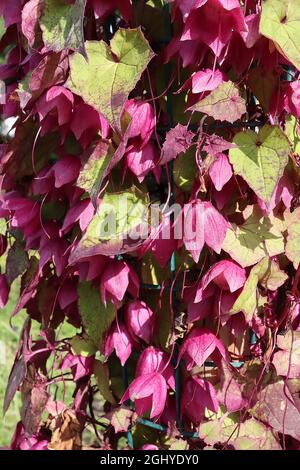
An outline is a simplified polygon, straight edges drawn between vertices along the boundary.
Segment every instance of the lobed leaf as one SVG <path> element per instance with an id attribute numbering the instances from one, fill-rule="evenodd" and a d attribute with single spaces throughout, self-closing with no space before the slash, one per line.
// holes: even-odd
<path id="1" fill-rule="evenodd" d="M 135 87 L 141 76 L 154 54 L 140 29 L 119 29 L 111 41 L 110 48 L 104 41 L 87 41 L 85 44 L 88 61 L 87 63 L 80 53 L 75 53 L 70 59 L 70 77 L 66 85 L 69 89 L 83 98 L 85 102 L 92 106 L 106 117 L 113 128 L 119 131 L 121 130 L 121 114 L 129 94 Z"/>

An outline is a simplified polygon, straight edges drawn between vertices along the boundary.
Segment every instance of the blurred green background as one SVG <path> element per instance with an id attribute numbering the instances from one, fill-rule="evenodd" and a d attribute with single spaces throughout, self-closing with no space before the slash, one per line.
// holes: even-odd
<path id="1" fill-rule="evenodd" d="M 27 313 L 23 311 L 15 318 L 13 323 L 14 329 L 11 328 L 9 324 L 9 317 L 17 300 L 19 289 L 18 282 L 15 282 L 12 287 L 8 304 L 2 309 L 0 309 L 0 417 L 0 448 L 8 446 L 11 440 L 14 428 L 19 419 L 19 413 L 20 401 L 18 396 L 15 397 L 5 417 L 3 417 L 3 413 L 2 411 L 6 385 L 18 346 L 18 340 L 21 329 Z"/>
<path id="2" fill-rule="evenodd" d="M 0 448 L 6 447 L 10 444 L 16 424 L 20 419 L 20 411 L 21 401 L 18 391 L 9 409 L 3 418 L 3 402 L 8 379 L 18 347 L 19 337 L 22 327 L 27 315 L 26 310 L 22 310 L 17 316 L 13 318 L 12 324 L 13 328 L 10 325 L 10 316 L 15 306 L 18 299 L 20 288 L 20 279 L 17 279 L 12 285 L 9 300 L 5 308 L 0 309 Z M 66 382 L 64 386 L 60 384 L 50 386 L 56 388 L 57 399 L 61 399 L 63 391 L 65 391 L 65 404 L 72 404 L 72 397 L 74 386 L 74 382 Z M 64 323 L 60 329 L 58 337 L 68 337 L 76 334 L 76 329 L 68 323 Z M 31 330 L 31 334 L 34 339 L 38 336 L 40 325 L 33 320 Z M 5 255 L 0 259 L 1 273 L 5 272 Z"/>

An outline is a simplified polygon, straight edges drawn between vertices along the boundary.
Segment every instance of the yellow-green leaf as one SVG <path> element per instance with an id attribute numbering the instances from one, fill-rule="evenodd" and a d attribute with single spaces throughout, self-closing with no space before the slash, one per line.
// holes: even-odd
<path id="1" fill-rule="evenodd" d="M 259 28 L 261 34 L 273 41 L 275 45 L 282 55 L 288 59 L 297 69 L 300 69 L 300 5 L 299 0 L 266 0 L 262 2 L 262 11 Z"/>
<path id="2" fill-rule="evenodd" d="M 90 341 L 88 337 L 87 338 L 79 335 L 76 335 L 72 338 L 71 338 L 69 342 L 71 346 L 72 352 L 73 354 L 78 355 L 85 357 L 94 356 L 97 350 L 97 349 L 94 344 Z"/>
<path id="3" fill-rule="evenodd" d="M 292 146 L 292 150 L 294 154 L 296 154 L 300 155 L 300 133 L 299 122 L 294 116 L 290 115 L 286 117 L 285 126 L 285 133 L 289 140 Z"/>
<path id="4" fill-rule="evenodd" d="M 78 51 L 85 56 L 84 47 L 84 42 L 83 25 L 86 0 L 77 0 L 72 4 L 62 0 L 44 0 L 44 4 L 43 13 L 40 20 L 40 26 L 42 31 L 43 39 L 46 49 L 58 52 L 67 49 Z"/>
<path id="5" fill-rule="evenodd" d="M 96 215 L 94 216 L 81 240 L 71 256 L 70 261 L 72 263 L 84 258 L 101 254 L 111 256 L 133 251 L 144 242 L 149 233 L 148 214 L 149 196 L 134 187 L 125 191 L 118 193 L 110 193 L 106 192 L 101 202 Z"/>
<path id="6" fill-rule="evenodd" d="M 286 251 L 286 255 L 289 260 L 293 262 L 295 269 L 297 269 L 299 265 L 300 261 L 300 207 L 298 207 L 293 213 L 286 216 L 288 236 L 287 235 Z"/>
<path id="7" fill-rule="evenodd" d="M 291 148 L 288 139 L 278 126 L 266 125 L 257 133 L 251 130 L 237 133 L 234 139 L 236 147 L 229 150 L 229 159 L 234 168 L 235 173 L 242 177 L 259 197 L 263 201 L 268 205 L 270 203 L 272 196 L 288 162 L 288 158 Z"/>
<path id="8" fill-rule="evenodd" d="M 240 119 L 242 115 L 246 113 L 246 101 L 241 97 L 239 89 L 233 82 L 229 81 L 221 84 L 207 96 L 203 99 L 188 109 L 194 111 L 196 111 L 207 114 L 217 120 L 225 120 L 232 123 Z"/>
<path id="9" fill-rule="evenodd" d="M 274 256 L 284 252 L 284 240 L 283 233 L 286 227 L 283 221 L 272 214 L 265 217 L 257 206 L 250 206 L 244 212 L 245 222 L 240 226 L 233 225 L 227 231 L 222 247 L 222 249 L 226 252 L 243 267 L 251 266 L 263 259 L 267 255 Z"/>
<path id="10" fill-rule="evenodd" d="M 92 106 L 104 115 L 114 129 L 121 130 L 120 118 L 122 111 L 129 94 L 135 87 L 147 65 L 154 55 L 148 43 L 140 29 L 124 29 L 120 28 L 111 40 L 110 47 L 103 41 L 87 41 L 85 44 L 88 61 L 87 63 L 80 53 L 76 53 L 70 57 L 70 77 L 66 85 L 69 89 L 83 98 L 85 102 Z"/>
<path id="11" fill-rule="evenodd" d="M 231 314 L 236 314 L 240 312 L 243 312 L 247 321 L 251 321 L 252 317 L 256 311 L 258 304 L 258 294 L 257 289 L 258 283 L 264 279 L 267 275 L 270 270 L 271 264 L 271 260 L 267 257 L 262 260 L 254 267 L 253 267 L 241 293 L 235 302 L 233 306 L 230 311 Z"/>

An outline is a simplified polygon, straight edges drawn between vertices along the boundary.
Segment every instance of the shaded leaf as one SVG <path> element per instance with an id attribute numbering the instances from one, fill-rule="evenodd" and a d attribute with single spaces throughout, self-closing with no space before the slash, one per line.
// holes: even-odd
<path id="1" fill-rule="evenodd" d="M 3 406 L 3 414 L 5 415 L 10 405 L 10 404 L 14 397 L 19 387 L 23 381 L 25 377 L 26 373 L 26 365 L 23 358 L 19 358 L 15 363 L 10 373 L 6 390 L 5 395 Z"/>
<path id="2" fill-rule="evenodd" d="M 116 316 L 115 306 L 111 303 L 109 301 L 105 307 L 101 301 L 99 289 L 94 287 L 88 282 L 83 282 L 78 285 L 79 303 L 79 309 L 84 327 L 87 334 L 97 349 L 101 349 L 104 335 L 111 325 Z"/>
<path id="3" fill-rule="evenodd" d="M 6 275 L 8 283 L 10 284 L 29 267 L 29 261 L 27 252 L 25 250 L 23 245 L 17 241 L 16 241 L 10 249 L 7 256 L 6 263 Z"/>
<path id="4" fill-rule="evenodd" d="M 77 335 L 72 338 L 71 338 L 69 342 L 71 346 L 72 352 L 74 355 L 79 356 L 85 357 L 94 356 L 97 350 L 97 349 L 93 343 L 87 338 Z"/>
<path id="5" fill-rule="evenodd" d="M 111 391 L 110 386 L 110 382 L 109 369 L 107 365 L 108 364 L 104 364 L 97 360 L 96 362 L 95 360 L 93 372 L 95 376 L 99 391 L 103 398 L 107 401 L 112 404 L 115 404 L 116 402 Z"/>
<path id="6" fill-rule="evenodd" d="M 84 54 L 84 44 L 83 23 L 86 0 L 76 0 L 72 3 L 59 0 L 44 0 L 44 6 L 43 13 L 40 20 L 40 26 L 42 31 L 44 44 L 47 50 L 51 50 L 57 52 L 61 51 L 65 49 L 70 49 Z"/>
<path id="7" fill-rule="evenodd" d="M 34 172 L 32 160 L 32 151 L 34 147 L 34 158 L 35 170 L 38 171 L 44 166 L 50 154 L 56 149 L 58 142 L 58 135 L 55 133 L 49 133 L 45 136 L 39 137 L 35 144 L 36 138 L 38 134 L 38 127 L 31 119 L 19 124 L 16 129 L 16 133 L 14 138 L 9 145 L 7 153 L 1 162 L 1 167 L 3 163 L 3 169 L 17 181 L 25 176 L 31 176 Z"/>
<path id="8" fill-rule="evenodd" d="M 261 68 L 257 67 L 251 70 L 249 74 L 249 85 L 253 93 L 258 100 L 263 109 L 265 113 L 268 113 L 271 99 L 274 91 L 278 84 L 278 75 L 272 71 L 267 71 Z"/>
<path id="9" fill-rule="evenodd" d="M 173 170 L 174 180 L 177 186 L 186 192 L 191 192 L 198 170 L 195 159 L 195 150 L 191 148 L 186 152 L 179 155 L 175 160 Z"/>

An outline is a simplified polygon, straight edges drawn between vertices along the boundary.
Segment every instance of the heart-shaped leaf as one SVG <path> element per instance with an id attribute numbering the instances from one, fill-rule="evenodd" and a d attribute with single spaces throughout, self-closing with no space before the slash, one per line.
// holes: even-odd
<path id="1" fill-rule="evenodd" d="M 287 138 L 278 126 L 266 125 L 257 133 L 251 130 L 237 133 L 234 139 L 236 147 L 229 150 L 229 159 L 234 168 L 235 173 L 241 176 L 253 190 L 259 198 L 268 205 L 271 202 L 272 196 L 288 162 L 289 153 L 291 149 Z"/>
<path id="2" fill-rule="evenodd" d="M 119 29 L 110 42 L 110 47 L 103 41 L 87 41 L 85 44 L 88 61 L 87 63 L 80 53 L 75 53 L 70 59 L 70 77 L 67 83 L 69 89 L 83 98 L 85 102 L 89 104 L 104 115 L 114 129 L 120 130 L 120 116 L 129 94 L 135 87 L 141 76 L 154 54 L 140 29 Z"/>
<path id="3" fill-rule="evenodd" d="M 272 40 L 279 51 L 285 57 L 298 69 L 300 69 L 300 15 L 299 0 L 267 0 L 262 3 L 262 11 L 259 29 L 261 34 Z"/>

